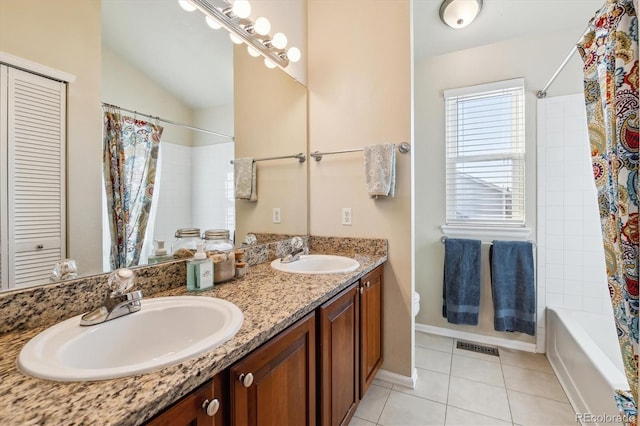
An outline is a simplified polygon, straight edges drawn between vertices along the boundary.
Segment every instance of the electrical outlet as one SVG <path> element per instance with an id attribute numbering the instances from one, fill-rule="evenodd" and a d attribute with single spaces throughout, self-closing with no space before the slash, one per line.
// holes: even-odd
<path id="1" fill-rule="evenodd" d="M 273 208 L 272 213 L 272 221 L 277 224 L 281 223 L 281 212 L 280 208 Z"/>
<path id="2" fill-rule="evenodd" d="M 348 226 L 352 225 L 352 212 L 351 208 L 342 208 L 342 225 L 348 225 Z"/>

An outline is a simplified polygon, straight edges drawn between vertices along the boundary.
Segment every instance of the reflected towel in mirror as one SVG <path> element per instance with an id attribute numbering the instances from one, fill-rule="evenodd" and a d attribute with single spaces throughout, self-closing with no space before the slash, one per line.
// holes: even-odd
<path id="1" fill-rule="evenodd" d="M 257 201 L 257 173 L 256 164 L 253 158 L 239 158 L 234 160 L 235 199 L 243 199 L 251 201 Z"/>
<path id="2" fill-rule="evenodd" d="M 395 144 L 382 144 L 380 145 L 372 145 L 364 147 L 364 158 L 366 181 L 368 193 L 372 197 L 385 196 L 393 197 L 395 192 Z"/>

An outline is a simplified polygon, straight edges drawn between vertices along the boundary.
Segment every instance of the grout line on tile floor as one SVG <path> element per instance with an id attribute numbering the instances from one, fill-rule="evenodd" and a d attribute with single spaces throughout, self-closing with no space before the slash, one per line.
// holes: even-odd
<path id="1" fill-rule="evenodd" d="M 380 412 L 376 421 L 376 425 L 380 425 L 380 419 L 385 409 L 391 394 L 393 391 L 393 385 L 392 388 L 389 389 L 389 392 L 382 407 L 382 409 Z"/>
<path id="2" fill-rule="evenodd" d="M 509 411 L 511 422 L 513 425 L 514 421 L 512 407 L 507 386 L 507 382 L 505 377 L 503 368 L 502 359 L 500 359 L 500 371 L 502 376 L 503 384 L 504 382 L 505 394 L 506 394 Z"/>

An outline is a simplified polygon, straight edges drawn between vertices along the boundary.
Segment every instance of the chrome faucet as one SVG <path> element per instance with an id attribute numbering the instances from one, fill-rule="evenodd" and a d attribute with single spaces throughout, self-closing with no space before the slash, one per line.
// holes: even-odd
<path id="1" fill-rule="evenodd" d="M 98 324 L 141 310 L 142 292 L 139 290 L 127 292 L 133 285 L 134 277 L 134 273 L 129 269 L 123 268 L 115 271 L 110 275 L 108 281 L 109 289 L 101 306 L 83 315 L 80 322 L 80 326 L 89 326 Z"/>
<path id="2" fill-rule="evenodd" d="M 281 263 L 290 263 L 296 261 L 300 259 L 300 255 L 305 252 L 304 246 L 304 242 L 302 238 L 295 235 L 291 240 L 292 252 L 281 259 Z"/>

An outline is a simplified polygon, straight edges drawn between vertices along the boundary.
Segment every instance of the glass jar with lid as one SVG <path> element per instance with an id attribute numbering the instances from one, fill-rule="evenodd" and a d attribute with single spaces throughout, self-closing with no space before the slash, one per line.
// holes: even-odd
<path id="1" fill-rule="evenodd" d="M 225 229 L 211 229 L 205 231 L 203 237 L 205 246 L 204 248 L 208 255 L 214 261 L 214 283 L 220 283 L 232 279 L 235 275 L 235 263 L 234 244 L 229 238 L 229 231 Z"/>
<path id="2" fill-rule="evenodd" d="M 174 257 L 179 258 L 185 258 L 192 257 L 196 250 L 198 243 L 202 242 L 200 235 L 200 228 L 179 228 L 175 234 L 175 239 L 172 246 L 172 252 Z"/>

